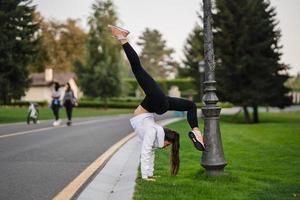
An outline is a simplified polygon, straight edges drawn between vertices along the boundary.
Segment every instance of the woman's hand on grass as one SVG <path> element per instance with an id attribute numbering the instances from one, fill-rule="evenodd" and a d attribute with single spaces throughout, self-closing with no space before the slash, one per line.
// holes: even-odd
<path id="1" fill-rule="evenodd" d="M 143 178 L 143 180 L 148 181 L 152 181 L 153 182 L 157 180 L 154 178 L 149 177 L 147 178 Z"/>

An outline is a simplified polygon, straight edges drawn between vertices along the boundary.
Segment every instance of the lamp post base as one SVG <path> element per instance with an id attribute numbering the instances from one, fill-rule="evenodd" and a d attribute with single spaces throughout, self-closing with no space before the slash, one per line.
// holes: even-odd
<path id="1" fill-rule="evenodd" d="M 202 165 L 205 169 L 205 173 L 210 176 L 219 176 L 224 174 L 224 169 L 227 164 L 226 162 L 225 164 L 221 164 L 216 166 L 203 165 L 202 163 Z"/>
<path id="2" fill-rule="evenodd" d="M 221 108 L 215 105 L 218 99 L 214 92 L 215 90 L 213 84 L 216 83 L 212 81 L 210 82 L 205 82 L 206 86 L 206 92 L 203 99 L 206 104 L 202 109 L 202 111 L 204 118 L 204 140 L 206 151 L 203 152 L 202 156 L 201 165 L 205 168 L 208 175 L 216 176 L 222 174 L 224 168 L 227 164 L 226 159 L 225 161 L 224 155 L 219 124 L 219 119 Z"/>

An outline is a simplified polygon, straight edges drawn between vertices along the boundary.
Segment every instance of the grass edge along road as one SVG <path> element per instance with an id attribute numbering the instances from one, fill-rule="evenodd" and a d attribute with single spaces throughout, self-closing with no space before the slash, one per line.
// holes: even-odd
<path id="1" fill-rule="evenodd" d="M 26 107 L 0 107 L 0 124 L 7 123 L 23 122 L 25 123 L 27 118 L 27 114 L 28 108 Z M 73 110 L 73 118 L 82 117 L 90 117 L 108 115 L 125 114 L 132 113 L 132 109 L 108 109 L 84 108 L 79 108 L 75 107 Z M 43 108 L 39 108 L 40 112 L 40 116 L 39 120 L 55 119 L 51 109 L 47 107 L 41 107 Z M 66 116 L 66 112 L 64 107 L 60 109 L 60 118 L 65 120 Z"/>
<path id="2" fill-rule="evenodd" d="M 136 200 L 166 200 L 237 200 L 241 200 L 245 199 L 254 200 L 268 199 L 273 200 L 300 199 L 300 159 L 299 155 L 300 149 L 300 112 L 292 113 L 260 113 L 261 123 L 257 124 L 246 124 L 242 123 L 242 116 L 221 116 L 221 126 L 222 140 L 226 159 L 228 164 L 225 168 L 225 174 L 219 177 L 210 177 L 205 174 L 203 169 L 200 165 L 201 154 L 195 150 L 187 136 L 189 128 L 185 120 L 167 126 L 181 132 L 181 149 L 180 153 L 181 165 L 178 176 L 172 177 L 169 174 L 169 150 L 156 150 L 155 175 L 159 176 L 155 182 L 148 182 L 141 180 L 140 171 L 136 183 L 134 198 Z M 201 128 L 203 128 L 203 121 L 201 120 Z"/>

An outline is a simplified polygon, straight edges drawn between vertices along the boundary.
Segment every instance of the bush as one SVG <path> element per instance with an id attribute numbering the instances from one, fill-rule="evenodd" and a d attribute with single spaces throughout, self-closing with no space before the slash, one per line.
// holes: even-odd
<path id="1" fill-rule="evenodd" d="M 232 108 L 234 105 L 232 103 L 228 102 L 218 102 L 218 104 L 216 104 L 222 108 Z"/>
<path id="2" fill-rule="evenodd" d="M 48 102 L 46 101 L 26 101 L 16 100 L 12 102 L 11 102 L 5 105 L 8 106 L 14 106 L 23 107 L 27 107 L 31 104 L 29 103 L 37 103 L 39 106 L 44 107 L 48 105 Z"/>
<path id="3" fill-rule="evenodd" d="M 141 102 L 143 99 L 143 97 L 116 97 L 114 98 L 110 98 L 109 101 L 116 102 Z"/>
<path id="4" fill-rule="evenodd" d="M 156 81 L 161 87 L 164 91 L 165 92 L 167 92 L 171 87 L 172 86 L 176 86 L 180 89 L 179 90 L 183 92 L 189 90 L 197 90 L 196 86 L 196 82 L 192 79 L 184 78 L 186 79 L 180 79 L 164 80 L 166 79 L 160 80 L 156 80 Z M 138 84 L 136 80 L 134 79 L 125 79 L 125 83 L 126 82 L 130 85 L 133 90 L 136 90 L 138 86 Z"/>
<path id="5" fill-rule="evenodd" d="M 123 98 L 113 98 L 108 100 L 107 105 L 110 108 L 127 108 L 132 109 L 130 108 L 135 108 L 139 105 L 143 98 L 135 98 L 129 97 L 125 97 Z M 78 105 L 78 107 L 98 108 L 102 108 L 105 107 L 104 101 L 102 100 L 81 100 Z M 216 104 L 222 108 L 230 108 L 234 105 L 228 102 L 218 102 L 218 104 Z M 201 102 L 196 102 L 197 107 L 199 108 L 203 107 L 203 103 Z"/>
<path id="6" fill-rule="evenodd" d="M 222 108 L 232 108 L 233 106 L 233 104 L 229 102 L 218 102 L 217 105 L 218 106 Z M 201 102 L 196 102 L 197 109 L 198 108 L 200 108 L 204 106 L 205 105 Z"/>
<path id="7" fill-rule="evenodd" d="M 107 103 L 107 107 L 112 108 L 135 108 L 139 105 L 140 101 L 127 101 L 129 102 L 123 101 L 115 101 L 109 100 Z M 103 100 L 83 100 L 79 101 L 78 107 L 93 108 L 104 108 L 105 106 L 105 104 Z"/>

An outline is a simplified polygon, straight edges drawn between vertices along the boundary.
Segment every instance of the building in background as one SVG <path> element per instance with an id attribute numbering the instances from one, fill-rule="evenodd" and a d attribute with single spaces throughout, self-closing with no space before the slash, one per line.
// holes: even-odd
<path id="1" fill-rule="evenodd" d="M 63 72 L 57 73 L 53 72 L 53 69 L 48 68 L 42 73 L 34 73 L 30 75 L 31 81 L 31 85 L 29 89 L 26 93 L 24 97 L 22 97 L 22 100 L 27 101 L 46 101 L 50 103 L 52 99 L 51 96 L 53 88 L 53 82 L 58 82 L 61 86 L 62 97 L 63 97 L 65 89 L 66 83 L 70 83 L 72 89 L 73 89 L 75 97 L 79 99 L 83 95 L 78 86 L 76 82 L 76 77 L 75 73 L 69 72 Z"/>

